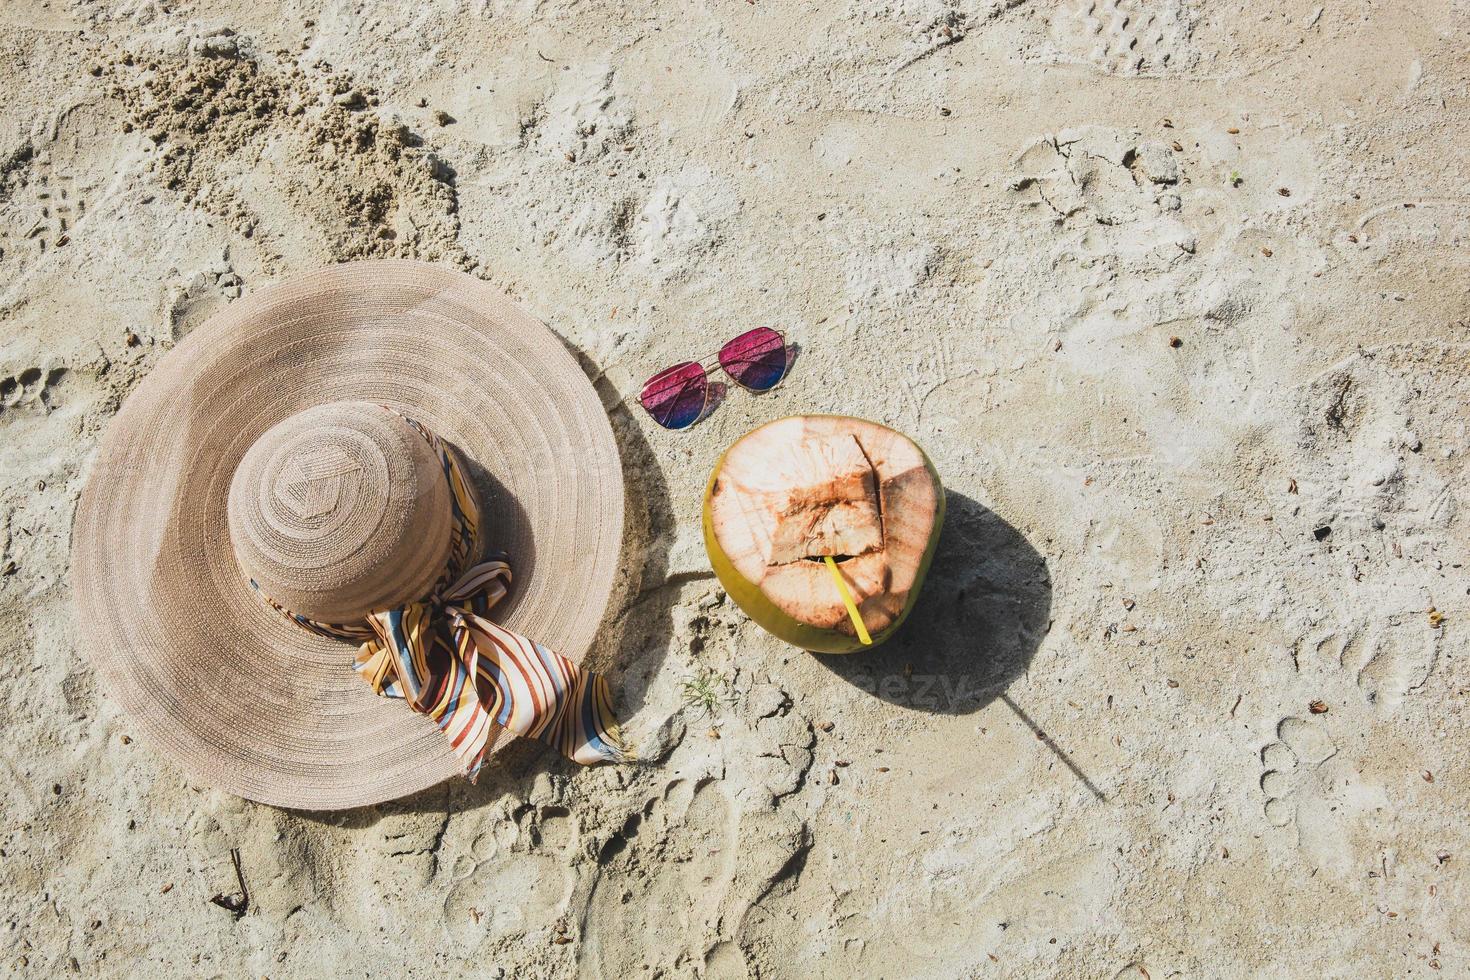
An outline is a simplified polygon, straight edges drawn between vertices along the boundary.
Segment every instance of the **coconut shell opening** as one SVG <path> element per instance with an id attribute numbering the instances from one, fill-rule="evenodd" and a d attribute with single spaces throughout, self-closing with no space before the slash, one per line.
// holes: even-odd
<path id="1" fill-rule="evenodd" d="M 757 429 L 731 446 L 713 479 L 707 506 L 708 533 L 728 564 L 781 614 L 803 626 L 853 637 L 857 633 L 823 558 L 831 555 L 837 562 L 869 633 L 876 635 L 895 623 L 908 607 L 942 515 L 943 489 L 921 450 L 908 437 L 875 423 L 843 417 L 809 416 L 781 420 Z"/>

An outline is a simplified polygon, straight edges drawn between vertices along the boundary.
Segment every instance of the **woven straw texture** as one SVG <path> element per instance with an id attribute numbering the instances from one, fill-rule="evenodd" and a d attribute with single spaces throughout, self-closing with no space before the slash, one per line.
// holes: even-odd
<path id="1" fill-rule="evenodd" d="M 189 335 L 131 395 L 109 427 L 78 507 L 73 544 L 73 579 L 83 647 L 141 735 L 202 781 L 263 803 L 309 809 L 336 809 L 386 801 L 427 787 L 457 772 L 444 736 L 400 701 L 377 698 L 353 671 L 351 647 L 303 632 L 267 606 L 250 590 L 240 559 L 310 605 L 368 601 L 373 588 L 408 589 L 423 570 L 409 568 L 398 581 L 372 584 L 361 573 L 400 554 L 421 557 L 437 548 L 437 520 L 421 508 L 432 492 L 415 466 L 398 433 L 361 410 L 332 406 L 326 428 L 298 414 L 333 402 L 371 402 L 419 420 L 455 447 L 480 491 L 488 544 L 509 554 L 516 582 L 495 618 L 578 661 L 586 654 L 605 611 L 619 556 L 623 508 L 622 472 L 610 425 L 586 376 L 553 333 L 478 279 L 418 262 L 382 261 L 337 266 L 254 293 Z M 232 481 L 246 453 L 276 426 L 236 488 L 235 532 L 253 526 L 257 540 L 234 552 L 229 505 Z M 365 513 L 388 537 L 363 536 L 358 525 L 336 526 L 305 547 L 311 520 Z M 316 568 L 328 556 L 337 572 Z"/>
<path id="2" fill-rule="evenodd" d="M 316 406 L 282 421 L 256 440 L 237 467 L 229 490 L 228 517 L 234 553 L 244 573 L 275 601 L 297 614 L 326 623 L 355 623 L 371 613 L 423 598 L 447 568 L 453 512 L 449 487 L 433 447 L 404 417 L 371 402 L 349 401 Z"/>

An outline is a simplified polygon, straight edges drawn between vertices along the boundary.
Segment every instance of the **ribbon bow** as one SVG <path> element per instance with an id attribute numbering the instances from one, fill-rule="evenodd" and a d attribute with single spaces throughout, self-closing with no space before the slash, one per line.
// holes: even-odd
<path id="1" fill-rule="evenodd" d="M 486 618 L 490 608 L 505 596 L 511 577 L 510 565 L 500 555 L 467 567 L 469 557 L 478 553 L 478 507 L 455 458 L 435 435 L 413 419 L 406 419 L 438 453 L 450 488 L 454 517 L 449 566 L 427 599 L 372 613 L 363 623 L 327 624 L 302 617 L 261 596 L 303 628 L 320 635 L 361 642 L 354 667 L 378 695 L 403 699 L 413 711 L 427 715 L 445 734 L 466 775 L 474 780 L 482 763 L 503 730 L 543 742 L 580 764 L 626 759 L 606 679 L 597 673 L 586 671 L 559 654 Z"/>
<path id="2" fill-rule="evenodd" d="M 428 715 L 445 734 L 468 775 L 473 777 L 503 729 L 547 743 L 574 761 L 584 764 L 621 759 L 624 755 L 605 677 L 581 669 L 564 657 L 487 619 L 484 613 L 505 595 L 511 572 L 504 560 L 490 560 L 473 566 L 437 597 L 370 615 L 373 638 L 361 643 L 355 667 L 379 695 L 403 698 L 413 710 Z"/>

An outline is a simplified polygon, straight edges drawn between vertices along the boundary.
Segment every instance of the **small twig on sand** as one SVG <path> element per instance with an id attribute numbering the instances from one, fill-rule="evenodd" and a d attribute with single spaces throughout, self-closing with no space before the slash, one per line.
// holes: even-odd
<path id="1" fill-rule="evenodd" d="M 231 855 L 238 886 L 238 892 L 231 894 L 217 894 L 211 898 L 210 902 L 232 913 L 237 920 L 244 916 L 249 906 L 249 897 L 243 874 L 240 855 L 238 848 L 231 848 Z"/>

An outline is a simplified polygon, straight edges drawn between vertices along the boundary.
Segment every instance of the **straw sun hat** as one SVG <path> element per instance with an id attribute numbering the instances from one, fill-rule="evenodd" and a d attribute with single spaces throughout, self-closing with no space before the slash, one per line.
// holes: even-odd
<path id="1" fill-rule="evenodd" d="M 112 420 L 80 500 L 74 531 L 73 580 L 83 645 L 137 732 L 203 781 L 260 802 L 319 810 L 357 806 L 399 797 L 478 766 L 479 755 L 508 742 L 499 731 L 533 735 L 583 762 L 617 755 L 605 681 L 578 667 L 604 615 L 619 556 L 623 509 L 622 471 L 610 426 L 589 381 L 556 336 L 489 286 L 467 275 L 416 262 L 384 261 L 340 265 L 260 291 L 222 311 L 167 354 Z M 548 719 L 558 699 L 571 707 Z"/>

